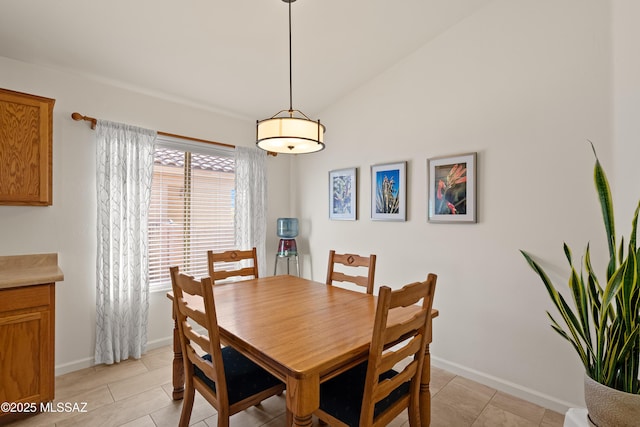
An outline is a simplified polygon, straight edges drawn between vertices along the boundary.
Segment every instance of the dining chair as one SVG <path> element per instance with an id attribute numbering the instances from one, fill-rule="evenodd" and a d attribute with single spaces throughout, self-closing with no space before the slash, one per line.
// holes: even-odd
<path id="1" fill-rule="evenodd" d="M 244 277 L 251 276 L 258 279 L 258 265 L 256 248 L 255 247 L 250 250 L 230 250 L 222 252 L 207 251 L 209 276 L 211 277 L 213 283 L 233 277 Z M 242 262 L 247 260 L 250 261 L 251 266 L 242 267 Z"/>
<path id="2" fill-rule="evenodd" d="M 285 384 L 230 346 L 221 348 L 211 277 L 198 282 L 193 277 L 180 273 L 178 267 L 170 267 L 174 299 L 174 314 L 177 318 L 178 332 L 184 360 L 185 384 L 183 403 L 179 426 L 184 427 L 189 425 L 196 389 L 218 412 L 217 427 L 228 426 L 230 416 L 252 406 L 273 395 L 281 394 L 285 388 Z M 191 308 L 185 300 L 185 293 L 191 298 L 202 298 L 205 312 Z"/>
<path id="3" fill-rule="evenodd" d="M 359 286 L 365 287 L 368 294 L 373 294 L 376 258 L 373 254 L 366 257 L 354 254 L 336 254 L 334 250 L 330 250 L 327 275 L 326 280 L 326 285 L 332 285 L 334 281 L 343 282 L 348 282 L 353 283 Z M 347 274 L 344 272 L 335 270 L 336 264 L 349 268 L 352 274 Z M 367 268 L 367 276 L 355 275 L 360 269 L 355 267 L 362 267 Z"/>
<path id="4" fill-rule="evenodd" d="M 371 342 L 367 361 L 327 381 L 320 386 L 320 407 L 315 413 L 321 420 L 333 426 L 349 427 L 362 426 L 385 426 L 404 410 L 409 409 L 409 426 L 416 427 L 420 424 L 419 392 L 420 383 L 431 320 L 431 313 L 437 276 L 430 273 L 425 281 L 409 284 L 398 290 L 393 291 L 385 285 L 380 288 Z M 422 299 L 420 309 L 409 319 L 397 317 L 402 310 L 411 305 L 417 304 Z M 398 372 L 391 368 L 407 365 Z"/>

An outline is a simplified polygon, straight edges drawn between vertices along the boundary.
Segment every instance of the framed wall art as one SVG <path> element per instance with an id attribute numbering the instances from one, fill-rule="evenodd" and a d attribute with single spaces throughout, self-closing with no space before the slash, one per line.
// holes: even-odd
<path id="1" fill-rule="evenodd" d="M 476 223 L 476 162 L 477 152 L 452 156 L 432 158 L 427 160 L 427 175 L 428 221 L 444 223 Z"/>
<path id="2" fill-rule="evenodd" d="M 375 165 L 371 166 L 371 219 L 375 220 L 402 221 L 406 221 L 406 199 L 407 195 L 406 168 L 407 161 L 401 162 Z"/>
<path id="3" fill-rule="evenodd" d="M 329 218 L 333 220 L 357 220 L 357 168 L 344 169 L 334 170 L 329 172 Z"/>

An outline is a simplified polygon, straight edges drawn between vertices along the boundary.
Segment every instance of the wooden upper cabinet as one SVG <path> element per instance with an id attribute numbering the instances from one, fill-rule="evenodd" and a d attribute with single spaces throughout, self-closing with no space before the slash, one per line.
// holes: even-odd
<path id="1" fill-rule="evenodd" d="M 38 96 L 2 89 L 0 89 L 0 205 L 40 205 L 45 206 L 52 205 L 52 144 L 53 110 L 55 100 Z"/>

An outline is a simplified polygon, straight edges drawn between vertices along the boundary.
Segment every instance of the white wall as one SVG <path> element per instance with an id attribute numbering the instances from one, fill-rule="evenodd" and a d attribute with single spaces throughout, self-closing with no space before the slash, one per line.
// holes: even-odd
<path id="1" fill-rule="evenodd" d="M 535 255 L 564 288 L 567 270 L 562 249 L 563 240 L 571 245 L 577 259 L 589 240 L 596 260 L 605 249 L 596 195 L 592 179 L 594 159 L 587 138 L 595 142 L 602 165 L 613 175 L 611 105 L 612 90 L 610 2 L 595 0 L 558 0 L 524 1 L 498 0 L 464 21 L 319 115 L 327 127 L 325 152 L 298 158 L 294 167 L 297 172 L 296 214 L 301 218 L 301 233 L 310 257 L 306 259 L 304 275 L 323 281 L 329 249 L 378 254 L 376 285 L 386 284 L 394 287 L 425 278 L 428 272 L 439 274 L 435 305 L 441 312 L 434 324 L 433 363 L 562 412 L 569 406 L 583 406 L 582 369 L 572 348 L 550 329 L 545 310 L 553 310 L 544 287 L 518 252 L 523 248 Z M 478 224 L 431 224 L 426 221 L 426 158 L 477 151 L 478 155 Z M 405 223 L 370 221 L 370 165 L 408 160 L 408 219 Z M 358 222 L 328 220 L 328 171 L 348 167 L 359 167 Z"/>
<path id="2" fill-rule="evenodd" d="M 497 0 L 319 115 L 327 127 L 327 150 L 308 156 L 269 158 L 268 263 L 274 259 L 276 217 L 297 215 L 301 222 L 300 246 L 305 276 L 324 281 L 328 249 L 378 254 L 377 284 L 399 285 L 424 278 L 429 271 L 439 275 L 435 306 L 442 312 L 434 324 L 433 363 L 563 412 L 567 406 L 582 406 L 582 370 L 571 348 L 549 328 L 544 310 L 554 312 L 542 285 L 517 251 L 530 250 L 562 284 L 567 271 L 560 244 L 567 240 L 577 258 L 590 240 L 595 258 L 606 253 L 592 178 L 593 157 L 585 139 L 594 141 L 623 209 L 617 211 L 626 224 L 640 192 L 637 163 L 640 132 L 637 122 L 639 101 L 638 29 L 632 19 L 639 14 L 636 0 L 613 0 L 613 16 L 609 0 Z M 54 98 L 54 205 L 50 207 L 0 207 L 0 255 L 57 252 L 66 279 L 57 287 L 56 364 L 58 373 L 88 365 L 93 358 L 95 310 L 95 178 L 93 134 L 86 123 L 72 122 L 71 112 L 239 145 L 253 144 L 255 123 L 117 88 L 79 76 L 0 58 L 0 87 Z M 478 224 L 429 224 L 426 220 L 426 158 L 478 151 Z M 404 223 L 374 222 L 369 219 L 370 165 L 407 159 L 409 187 L 408 220 Z M 359 168 L 359 219 L 355 222 L 328 221 L 328 170 L 354 166 Z M 170 308 L 163 294 L 152 295 L 149 339 L 152 344 L 168 342 L 171 333 Z"/>
<path id="3" fill-rule="evenodd" d="M 617 228 L 628 237 L 633 212 L 637 205 L 640 193 L 640 169 L 638 165 L 640 154 L 640 46 L 640 28 L 637 24 L 640 13 L 640 2 L 633 0 L 613 0 L 613 36 L 614 42 L 613 59 L 614 81 L 614 131 L 616 175 L 616 188 L 613 190 L 616 204 Z"/>
<path id="4" fill-rule="evenodd" d="M 122 89 L 66 72 L 30 65 L 0 57 L 0 87 L 56 99 L 54 110 L 53 139 L 53 207 L 22 207 L 0 206 L 0 255 L 57 252 L 65 278 L 56 288 L 56 348 L 55 361 L 57 374 L 92 365 L 93 361 L 95 334 L 95 284 L 96 240 L 95 161 L 94 133 L 87 122 L 75 122 L 70 117 L 72 112 L 182 135 L 212 140 L 237 145 L 252 145 L 255 140 L 255 122 L 226 116 L 199 108 L 183 105 Z M 282 204 L 289 210 L 289 197 L 279 189 L 288 183 L 290 163 L 284 156 L 268 159 L 269 177 L 269 235 L 275 235 L 275 223 Z M 151 294 L 148 338 L 150 347 L 170 343 L 172 325 L 169 301 L 164 292 Z M 271 242 L 267 247 L 269 260 L 273 260 L 275 243 Z"/>

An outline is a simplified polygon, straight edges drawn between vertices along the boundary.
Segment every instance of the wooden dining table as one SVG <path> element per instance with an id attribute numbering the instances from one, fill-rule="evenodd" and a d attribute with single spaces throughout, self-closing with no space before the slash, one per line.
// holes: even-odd
<path id="1" fill-rule="evenodd" d="M 234 283 L 214 286 L 214 297 L 221 338 L 225 344 L 232 346 L 280 379 L 286 384 L 286 404 L 293 417 L 293 426 L 312 426 L 312 414 L 319 406 L 320 383 L 337 375 L 366 360 L 372 336 L 376 307 L 376 297 L 371 295 L 288 275 L 253 279 Z M 429 386 L 430 378 L 430 365 L 429 344 L 432 338 L 432 332 L 430 327 L 420 387 L 420 417 L 422 426 L 429 426 L 431 401 Z M 184 396 L 184 367 L 177 329 L 174 329 L 173 397 L 176 401 Z M 409 307 L 389 320 L 400 320 L 404 316 L 408 317 L 416 307 Z M 202 300 L 187 301 L 195 308 L 203 309 Z M 438 311 L 433 309 L 431 317 L 437 317 Z M 167 293 L 168 298 L 173 299 L 172 293 Z"/>

